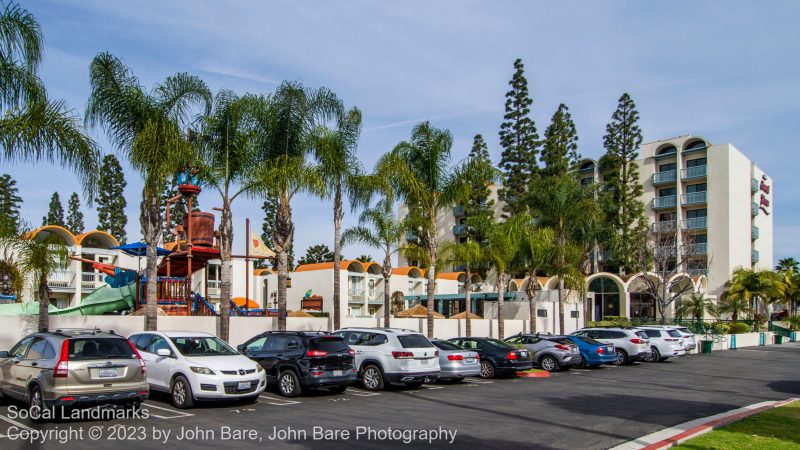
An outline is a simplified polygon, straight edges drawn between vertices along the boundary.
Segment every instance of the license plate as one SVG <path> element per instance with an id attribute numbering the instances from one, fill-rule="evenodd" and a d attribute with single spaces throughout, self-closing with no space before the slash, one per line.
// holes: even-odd
<path id="1" fill-rule="evenodd" d="M 117 377 L 117 369 L 115 368 L 111 368 L 109 369 L 100 369 L 99 373 L 99 377 L 102 378 L 108 378 Z"/>
<path id="2" fill-rule="evenodd" d="M 239 382 L 238 385 L 237 389 L 240 390 L 245 390 L 250 389 L 251 385 L 251 383 L 249 382 Z"/>
<path id="3" fill-rule="evenodd" d="M 429 359 L 422 359 L 424 360 L 420 360 L 420 365 L 427 365 L 431 362 L 430 361 Z"/>
<path id="4" fill-rule="evenodd" d="M 476 359 L 474 358 L 465 358 L 466 364 L 474 364 L 476 361 Z"/>
<path id="5" fill-rule="evenodd" d="M 526 351 L 521 351 L 519 356 L 526 357 L 528 356 L 528 352 Z"/>
<path id="6" fill-rule="evenodd" d="M 341 376 L 343 375 L 343 371 L 341 370 L 334 370 L 333 372 L 333 376 Z"/>
<path id="7" fill-rule="evenodd" d="M 607 347 L 607 351 L 611 353 L 611 352 L 615 352 L 614 351 L 613 347 Z"/>

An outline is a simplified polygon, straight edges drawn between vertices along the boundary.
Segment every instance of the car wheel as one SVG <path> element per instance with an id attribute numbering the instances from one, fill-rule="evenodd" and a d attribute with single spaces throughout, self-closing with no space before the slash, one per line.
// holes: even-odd
<path id="1" fill-rule="evenodd" d="M 651 347 L 649 354 L 647 355 L 645 360 L 648 362 L 654 363 L 659 361 L 660 357 L 660 353 L 656 347 Z"/>
<path id="2" fill-rule="evenodd" d="M 377 366 L 373 365 L 368 365 L 364 367 L 362 374 L 362 384 L 365 389 L 371 391 L 378 391 L 384 389 L 384 384 L 383 375 L 381 371 Z"/>
<path id="3" fill-rule="evenodd" d="M 30 390 L 28 399 L 30 416 L 32 421 L 37 423 L 43 421 L 44 419 L 43 415 L 45 407 L 41 390 L 38 386 L 34 385 Z"/>
<path id="4" fill-rule="evenodd" d="M 557 360 L 553 356 L 547 355 L 539 359 L 539 366 L 543 369 L 549 372 L 553 372 L 559 370 L 559 365 Z"/>
<path id="5" fill-rule="evenodd" d="M 171 395 L 174 406 L 180 409 L 186 409 L 194 406 L 194 399 L 190 384 L 184 376 L 180 375 L 173 380 L 171 391 Z"/>
<path id="6" fill-rule="evenodd" d="M 300 395 L 301 391 L 299 380 L 294 371 L 290 370 L 286 370 L 281 372 L 278 379 L 278 389 L 280 394 L 285 397 L 296 397 Z"/>
<path id="7" fill-rule="evenodd" d="M 616 359 L 614 363 L 612 364 L 617 365 L 623 365 L 627 363 L 628 361 L 628 357 L 627 353 L 623 350 L 619 349 L 616 349 Z"/>
<path id="8" fill-rule="evenodd" d="M 581 361 L 573 366 L 574 367 L 577 369 L 586 369 L 588 366 L 585 359 L 581 359 Z"/>
<path id="9" fill-rule="evenodd" d="M 481 365 L 480 376 L 482 378 L 494 378 L 495 374 L 495 367 L 491 362 L 487 361 L 481 361 Z"/>
<path id="10" fill-rule="evenodd" d="M 341 384 L 343 385 L 333 386 L 328 388 L 328 392 L 332 394 L 341 394 L 345 392 L 348 386 L 347 384 Z"/>

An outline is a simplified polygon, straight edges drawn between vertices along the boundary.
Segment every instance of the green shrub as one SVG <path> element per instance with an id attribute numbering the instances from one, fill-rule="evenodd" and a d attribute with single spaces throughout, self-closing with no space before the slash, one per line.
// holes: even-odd
<path id="1" fill-rule="evenodd" d="M 587 322 L 587 326 L 594 327 L 610 327 L 627 326 L 631 326 L 631 322 L 627 317 L 613 316 L 605 316 L 604 320 L 598 321 L 591 321 Z"/>
<path id="2" fill-rule="evenodd" d="M 712 330 L 714 333 L 721 334 L 728 334 L 728 333 L 730 329 L 729 325 L 728 325 L 724 323 L 716 323 L 712 326 Z"/>
<path id="3" fill-rule="evenodd" d="M 752 326 L 748 324 L 742 323 L 731 323 L 729 327 L 729 334 L 738 334 L 747 333 L 752 331 Z"/>

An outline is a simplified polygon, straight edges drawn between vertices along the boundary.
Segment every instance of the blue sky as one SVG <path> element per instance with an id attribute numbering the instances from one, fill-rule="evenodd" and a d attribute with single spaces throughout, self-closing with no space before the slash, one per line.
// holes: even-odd
<path id="1" fill-rule="evenodd" d="M 800 119 L 797 46 L 800 41 L 800 3 L 789 1 L 757 2 L 735 1 L 648 2 L 396 1 L 282 1 L 146 1 L 128 2 L 101 0 L 63 1 L 41 0 L 23 3 L 41 22 L 47 45 L 42 75 L 52 96 L 64 99 L 82 115 L 89 92 L 87 67 L 95 54 L 105 50 L 123 58 L 147 88 L 175 73 L 185 71 L 201 76 L 214 91 L 225 88 L 240 92 L 270 92 L 284 79 L 332 88 L 346 103 L 363 109 L 364 122 L 358 155 L 369 169 L 380 155 L 408 136 L 415 122 L 427 119 L 454 134 L 453 159 L 464 159 L 477 132 L 487 137 L 494 160 L 499 160 L 498 131 L 514 58 L 522 57 L 534 102 L 533 115 L 541 134 L 559 102 L 569 105 L 577 126 L 581 153 L 594 158 L 601 154 L 604 129 L 622 91 L 631 93 L 637 105 L 646 142 L 686 134 L 702 135 L 714 143 L 732 142 L 775 179 L 775 258 L 800 255 L 799 195 L 791 180 L 796 178 L 798 130 Z M 22 216 L 38 226 L 53 192 L 60 191 L 63 201 L 79 187 L 73 175 L 58 167 L 39 164 L 6 168 L 18 182 L 24 202 Z M 331 245 L 333 232 L 330 203 L 302 197 L 295 202 L 296 254 L 302 256 L 307 246 L 321 242 Z M 126 190 L 129 240 L 139 238 L 138 207 L 142 181 L 130 171 Z M 239 200 L 234 209 L 238 247 L 243 246 L 244 217 L 250 217 L 258 229 L 262 215 L 259 201 Z M 347 257 L 369 252 L 379 260 L 377 251 L 354 246 L 343 251 Z M 219 203 L 210 191 L 199 198 L 205 210 Z M 112 152 L 101 130 L 90 130 L 106 152 Z M 96 211 L 84 208 L 88 228 L 96 223 Z M 355 214 L 347 214 L 345 226 L 356 223 Z"/>

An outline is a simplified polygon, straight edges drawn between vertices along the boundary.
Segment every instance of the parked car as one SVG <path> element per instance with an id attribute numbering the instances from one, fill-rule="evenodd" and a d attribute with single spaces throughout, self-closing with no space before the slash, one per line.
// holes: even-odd
<path id="1" fill-rule="evenodd" d="M 647 328 L 669 329 L 673 329 L 678 331 L 681 335 L 684 341 L 684 349 L 688 352 L 696 349 L 697 345 L 696 335 L 690 331 L 688 327 L 677 325 L 648 325 Z"/>
<path id="2" fill-rule="evenodd" d="M 635 361 L 641 361 L 650 355 L 650 342 L 646 333 L 633 327 L 613 327 L 609 328 L 595 327 L 580 329 L 571 335 L 588 337 L 601 342 L 615 346 L 616 359 L 615 364 L 620 365 L 629 363 Z"/>
<path id="3" fill-rule="evenodd" d="M 439 349 L 439 363 L 441 371 L 438 379 L 446 379 L 454 381 L 460 381 L 469 376 L 479 376 L 481 371 L 480 356 L 476 351 L 465 349 L 451 342 L 445 340 L 435 339 L 430 341 Z"/>
<path id="4" fill-rule="evenodd" d="M 355 351 L 355 364 L 358 371 L 358 376 L 364 388 L 371 391 L 382 390 L 386 384 L 397 383 L 412 387 L 418 387 L 428 380 L 434 380 L 440 375 L 439 356 L 438 349 L 424 336 L 415 331 L 390 328 L 344 328 L 333 333 L 343 338 L 345 343 Z"/>
<path id="5" fill-rule="evenodd" d="M 529 351 L 526 349 L 520 349 L 513 346 L 506 342 L 497 339 L 482 337 L 459 337 L 448 340 L 451 342 L 463 348 L 476 351 L 479 355 L 481 368 L 480 375 L 483 378 L 493 378 L 499 375 L 513 375 L 517 372 L 532 368 L 532 364 Z"/>
<path id="6" fill-rule="evenodd" d="M 568 369 L 572 366 L 580 363 L 582 359 L 577 345 L 563 336 L 557 336 L 546 334 L 526 334 L 520 333 L 504 340 L 513 345 L 522 345 L 529 350 L 532 362 L 541 368 L 550 372 L 557 371 L 560 369 Z"/>
<path id="7" fill-rule="evenodd" d="M 114 333 L 88 329 L 72 329 L 33 333 L 23 338 L 8 351 L 0 351 L 0 390 L 3 395 L 28 403 L 30 409 L 41 412 L 46 408 L 58 407 L 67 408 L 112 404 L 134 407 L 148 398 L 147 369 L 140 355 L 127 339 Z"/>
<path id="8" fill-rule="evenodd" d="M 576 368 L 597 367 L 603 364 L 610 364 L 616 362 L 617 358 L 615 347 L 611 345 L 583 336 L 570 335 L 565 337 L 575 343 L 578 347 L 582 357 L 581 362 L 575 365 Z"/>
<path id="9" fill-rule="evenodd" d="M 154 390 L 168 392 L 175 406 L 182 409 L 193 407 L 197 400 L 232 400 L 236 399 L 254 401 L 266 387 L 266 377 L 264 369 L 257 363 L 242 355 L 215 336 L 206 333 L 181 331 L 135 333 L 129 337 L 131 341 L 139 351 L 147 366 L 149 387 Z"/>
<path id="10" fill-rule="evenodd" d="M 276 385 L 280 394 L 287 397 L 296 397 L 306 390 L 324 388 L 333 393 L 343 393 L 350 383 L 356 380 L 358 374 L 354 364 L 355 352 L 346 345 L 342 337 L 326 333 L 312 332 L 266 332 L 252 338 L 237 347 L 241 353 L 260 364 L 266 371 L 268 385 Z"/>
<path id="11" fill-rule="evenodd" d="M 637 327 L 646 333 L 650 340 L 650 353 L 644 360 L 648 362 L 662 362 L 672 357 L 685 355 L 686 351 L 684 341 L 681 333 L 677 330 L 670 328 L 665 328 L 645 326 Z"/>

